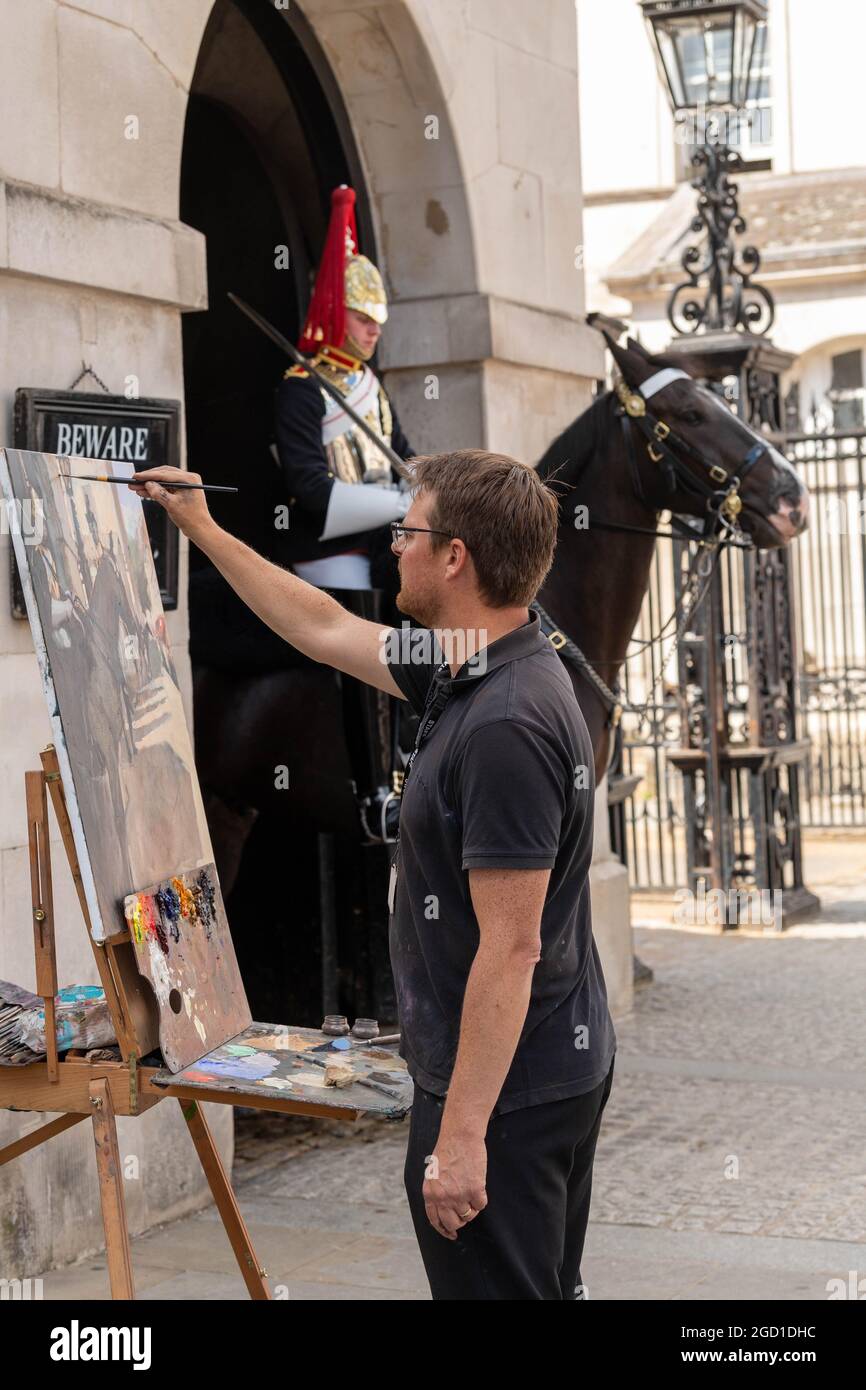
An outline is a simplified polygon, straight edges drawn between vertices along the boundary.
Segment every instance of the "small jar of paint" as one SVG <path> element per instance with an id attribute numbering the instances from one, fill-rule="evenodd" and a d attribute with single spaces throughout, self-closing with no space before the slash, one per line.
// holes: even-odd
<path id="1" fill-rule="evenodd" d="M 362 1018 L 357 1018 L 351 1030 L 352 1037 L 362 1040 L 371 1040 L 379 1035 L 379 1026 L 376 1019 Z"/>
<path id="2" fill-rule="evenodd" d="M 327 1015 L 324 1019 L 321 1030 L 325 1034 L 331 1036 L 344 1036 L 350 1032 L 348 1021 L 346 1016 L 338 1015 Z"/>

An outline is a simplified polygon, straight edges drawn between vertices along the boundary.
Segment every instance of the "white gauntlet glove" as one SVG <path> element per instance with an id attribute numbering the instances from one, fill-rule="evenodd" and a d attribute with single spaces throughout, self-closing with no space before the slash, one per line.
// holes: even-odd
<path id="1" fill-rule="evenodd" d="M 324 541 L 375 529 L 390 522 L 402 519 L 411 504 L 412 499 L 409 493 L 390 487 L 350 484 L 335 478 L 330 495 L 324 528 L 318 539 Z"/>

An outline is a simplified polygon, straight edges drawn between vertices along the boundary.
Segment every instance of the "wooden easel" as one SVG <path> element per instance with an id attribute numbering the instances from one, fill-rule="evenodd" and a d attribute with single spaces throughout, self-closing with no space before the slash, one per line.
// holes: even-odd
<path id="1" fill-rule="evenodd" d="M 151 1078 L 161 1069 L 138 1064 L 155 1046 L 152 1012 L 126 930 L 98 943 L 94 938 L 56 753 L 52 744 L 41 753 L 42 771 L 25 773 L 37 990 L 45 998 L 46 1062 L 0 1069 L 0 1109 L 57 1113 L 58 1117 L 0 1151 L 0 1166 L 26 1153 L 90 1116 L 92 1120 L 111 1291 L 113 1299 L 134 1299 L 134 1284 L 115 1116 L 140 1115 L 173 1094 L 171 1089 L 153 1087 Z M 80 1050 L 67 1052 L 61 1061 L 57 1049 L 54 1008 L 57 980 L 46 789 L 51 798 L 123 1061 L 91 1062 Z M 176 1095 L 250 1297 L 264 1301 L 271 1297 L 265 1270 L 260 1266 L 200 1103 L 203 1098 L 229 1104 L 225 1095 L 202 1093 L 193 1096 Z M 309 1107 L 289 1101 L 268 1107 L 309 1114 Z"/>

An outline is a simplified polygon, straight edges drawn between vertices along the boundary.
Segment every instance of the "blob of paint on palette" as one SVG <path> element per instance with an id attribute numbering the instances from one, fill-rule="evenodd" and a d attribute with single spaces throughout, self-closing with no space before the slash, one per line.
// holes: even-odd
<path id="1" fill-rule="evenodd" d="M 329 1053 L 333 1050 L 340 1052 L 346 1052 L 352 1049 L 352 1045 L 351 1040 L 346 1037 L 335 1038 L 322 1043 L 312 1043 L 313 1049 L 319 1053 Z"/>
<path id="2" fill-rule="evenodd" d="M 258 1081 L 267 1077 L 279 1066 L 279 1059 L 267 1053 L 253 1052 L 249 1055 L 236 1055 L 231 1053 L 227 1056 L 221 1056 L 220 1052 L 229 1052 L 229 1048 L 223 1048 L 201 1059 L 197 1064 L 198 1070 L 218 1076 L 250 1081 Z"/>
<path id="3" fill-rule="evenodd" d="M 213 930 L 216 923 L 216 889 L 206 869 L 201 869 L 190 886 L 179 877 L 174 877 L 154 893 L 136 893 L 126 900 L 125 915 L 135 942 L 140 945 L 148 939 L 155 939 L 164 955 L 168 955 L 171 941 L 179 942 L 181 920 L 202 927 L 208 940 L 212 938 Z"/>
<path id="4" fill-rule="evenodd" d="M 299 1034 L 285 1033 L 276 1033 L 255 1037 L 256 1047 L 265 1050 L 290 1051 L 298 1051 L 302 1052 L 311 1049 L 315 1044 L 315 1040 L 305 1038 Z"/>

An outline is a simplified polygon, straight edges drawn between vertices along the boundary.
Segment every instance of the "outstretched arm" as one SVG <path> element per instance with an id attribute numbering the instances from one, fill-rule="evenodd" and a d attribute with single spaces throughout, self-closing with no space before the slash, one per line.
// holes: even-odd
<path id="1" fill-rule="evenodd" d="M 334 667 L 392 695 L 405 698 L 390 673 L 385 659 L 388 628 L 352 615 L 327 594 L 261 556 L 217 525 L 210 514 L 203 492 L 188 490 L 170 491 L 170 484 L 178 479 L 178 469 L 163 467 L 136 473 L 130 487 L 137 495 L 157 501 L 184 534 L 200 548 L 252 611 L 281 637 L 313 660 Z M 201 482 L 199 475 L 184 472 L 183 481 Z"/>

